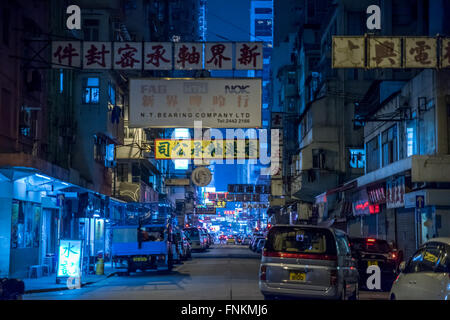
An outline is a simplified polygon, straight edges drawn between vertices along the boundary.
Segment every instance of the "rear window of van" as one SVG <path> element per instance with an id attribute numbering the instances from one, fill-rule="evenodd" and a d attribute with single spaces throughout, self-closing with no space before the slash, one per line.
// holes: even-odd
<path id="1" fill-rule="evenodd" d="M 267 251 L 272 252 L 294 253 L 315 254 L 321 254 L 336 255 L 336 246 L 333 235 L 330 230 L 317 228 L 293 227 L 273 227 L 269 232 L 267 239 L 266 246 Z"/>

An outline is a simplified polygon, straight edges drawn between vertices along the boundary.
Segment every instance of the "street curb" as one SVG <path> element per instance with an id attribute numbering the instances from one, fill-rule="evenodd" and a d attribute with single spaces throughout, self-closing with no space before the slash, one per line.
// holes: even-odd
<path id="1" fill-rule="evenodd" d="M 44 293 L 45 292 L 54 292 L 59 291 L 72 290 L 72 289 L 65 286 L 66 287 L 54 288 L 45 288 L 41 289 L 25 290 L 24 294 Z M 115 271 L 105 276 L 107 277 L 98 280 L 96 281 L 92 281 L 84 283 L 81 284 L 81 288 L 82 287 L 96 283 L 111 277 L 117 274 L 118 272 L 119 271 Z"/>

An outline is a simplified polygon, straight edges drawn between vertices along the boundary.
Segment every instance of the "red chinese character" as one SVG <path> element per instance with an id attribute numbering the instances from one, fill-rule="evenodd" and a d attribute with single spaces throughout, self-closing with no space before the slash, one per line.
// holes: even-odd
<path id="1" fill-rule="evenodd" d="M 225 45 L 221 44 L 218 44 L 211 47 L 211 51 L 213 55 L 211 59 L 207 61 L 207 63 L 211 63 L 213 60 L 216 67 L 218 65 L 221 69 L 222 65 L 222 60 L 228 61 L 226 60 L 231 60 L 231 58 L 227 57 L 226 57 L 222 55 L 225 49 Z"/>
<path id="2" fill-rule="evenodd" d="M 76 53 L 76 49 L 72 47 L 72 43 L 68 43 L 68 45 L 66 47 L 62 48 L 62 46 L 58 46 L 57 50 L 56 51 L 53 56 L 56 57 L 58 57 L 58 63 L 61 64 L 63 59 L 68 59 L 68 63 L 67 64 L 68 66 L 72 66 L 72 57 L 79 56 L 79 55 L 80 54 Z"/>
<path id="3" fill-rule="evenodd" d="M 153 66 L 159 67 L 160 65 L 160 60 L 161 60 L 167 63 L 171 61 L 169 60 L 164 58 L 164 55 L 166 51 L 163 47 L 162 45 L 155 45 L 157 46 L 152 46 L 152 50 L 155 52 L 147 54 L 147 58 L 149 58 L 149 60 L 145 63 L 150 64 L 148 63 L 155 65 Z"/>
<path id="4" fill-rule="evenodd" d="M 105 50 L 105 46 L 106 45 L 102 44 L 102 49 L 100 52 L 98 49 L 95 45 L 91 44 L 91 48 L 86 52 L 88 53 L 84 56 L 87 60 L 86 65 L 90 65 L 96 63 L 103 67 L 105 67 L 106 66 L 105 61 L 105 54 L 110 53 L 110 51 Z"/>
<path id="5" fill-rule="evenodd" d="M 190 64 L 198 64 L 200 59 L 200 55 L 199 52 L 196 52 L 196 47 L 192 46 L 192 52 L 189 52 L 189 48 L 184 45 L 180 48 L 178 56 L 181 60 L 177 60 L 177 63 L 181 63 L 183 68 L 185 68 L 185 64 L 186 62 Z"/>
<path id="6" fill-rule="evenodd" d="M 258 52 L 253 52 L 259 47 L 256 45 L 252 48 L 250 48 L 247 44 L 243 44 L 243 47 L 239 50 L 241 51 L 241 55 L 239 59 L 238 59 L 241 64 L 246 65 L 250 65 L 253 61 L 253 67 L 256 67 L 256 57 L 261 54 Z"/>
<path id="7" fill-rule="evenodd" d="M 139 63 L 140 61 L 134 58 L 135 55 L 137 51 L 137 49 L 133 47 L 130 47 L 128 43 L 124 45 L 126 46 L 118 49 L 118 54 L 121 55 L 121 60 L 116 62 L 116 64 L 121 65 L 122 68 L 130 67 L 133 68 L 134 64 L 135 63 Z M 121 53 L 124 52 L 123 54 Z"/>

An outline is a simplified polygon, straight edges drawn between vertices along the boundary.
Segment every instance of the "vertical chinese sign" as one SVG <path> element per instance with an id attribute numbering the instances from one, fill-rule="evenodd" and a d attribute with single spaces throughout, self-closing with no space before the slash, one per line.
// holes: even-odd
<path id="1" fill-rule="evenodd" d="M 203 62 L 203 43 L 175 43 L 174 48 L 174 54 L 175 70 L 201 70 Z"/>
<path id="2" fill-rule="evenodd" d="M 81 41 L 53 41 L 52 44 L 51 63 L 57 68 L 81 68 Z"/>
<path id="3" fill-rule="evenodd" d="M 81 277 L 81 270 L 80 266 L 82 245 L 81 247 L 82 240 L 60 240 L 58 261 L 57 278 L 62 277 L 70 277 L 77 278 Z"/>

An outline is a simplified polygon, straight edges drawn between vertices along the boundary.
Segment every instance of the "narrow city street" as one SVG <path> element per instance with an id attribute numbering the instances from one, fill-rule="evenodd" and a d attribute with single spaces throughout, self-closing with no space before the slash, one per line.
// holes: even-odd
<path id="1" fill-rule="evenodd" d="M 139 300 L 259 300 L 263 299 L 258 287 L 258 272 L 260 255 L 252 252 L 246 246 L 232 245 L 215 245 L 206 252 L 194 253 L 192 259 L 177 267 L 169 274 L 163 271 L 147 272 L 139 272 L 126 276 L 118 275 L 88 286 L 75 290 L 69 290 L 25 295 L 23 299 L 30 300 Z M 380 300 L 387 299 L 389 293 L 379 292 L 361 292 L 360 298 L 366 300 Z"/>

